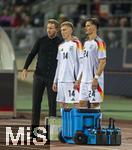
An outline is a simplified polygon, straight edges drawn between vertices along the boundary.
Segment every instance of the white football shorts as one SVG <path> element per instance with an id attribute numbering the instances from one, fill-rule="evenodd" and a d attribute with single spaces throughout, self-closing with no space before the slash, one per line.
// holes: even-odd
<path id="1" fill-rule="evenodd" d="M 103 84 L 99 83 L 98 88 L 96 90 L 92 90 L 92 83 L 81 83 L 80 85 L 79 100 L 84 100 L 85 102 L 85 100 L 90 102 L 91 103 L 98 103 L 102 102 L 104 97 Z"/>
<path id="2" fill-rule="evenodd" d="M 79 103 L 79 91 L 74 89 L 74 83 L 68 82 L 67 84 L 66 82 L 64 83 L 60 82 L 62 83 L 58 83 L 57 88 L 57 100 L 56 98 L 57 102 L 72 103 Z"/>

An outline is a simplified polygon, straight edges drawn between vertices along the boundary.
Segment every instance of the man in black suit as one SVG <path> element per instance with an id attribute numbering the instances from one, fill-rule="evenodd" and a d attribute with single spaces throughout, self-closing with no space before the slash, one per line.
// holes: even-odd
<path id="1" fill-rule="evenodd" d="M 41 106 L 42 98 L 45 88 L 47 88 L 48 99 L 49 111 L 49 116 L 56 116 L 56 92 L 55 94 L 52 90 L 52 86 L 55 73 L 57 64 L 57 60 L 56 59 L 59 45 L 62 41 L 58 36 L 57 38 L 57 33 L 59 25 L 57 21 L 53 19 L 49 19 L 47 25 L 47 35 L 42 37 L 37 40 L 27 58 L 22 72 L 22 77 L 24 80 L 27 76 L 28 72 L 28 68 L 35 56 L 38 55 L 37 60 L 36 68 L 34 73 L 33 80 L 33 98 L 32 117 L 32 127 L 39 126 L 40 116 Z"/>

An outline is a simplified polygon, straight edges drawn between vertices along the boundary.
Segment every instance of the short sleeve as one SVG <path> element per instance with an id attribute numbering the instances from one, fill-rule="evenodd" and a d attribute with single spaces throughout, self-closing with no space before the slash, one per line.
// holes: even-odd
<path id="1" fill-rule="evenodd" d="M 77 39 L 77 40 L 72 41 L 76 43 L 76 47 L 79 59 L 80 58 L 82 58 L 83 54 L 83 49 L 81 41 Z"/>
<path id="2" fill-rule="evenodd" d="M 104 41 L 98 41 L 97 43 L 98 49 L 97 47 L 98 51 L 98 59 L 106 58 L 106 45 Z"/>

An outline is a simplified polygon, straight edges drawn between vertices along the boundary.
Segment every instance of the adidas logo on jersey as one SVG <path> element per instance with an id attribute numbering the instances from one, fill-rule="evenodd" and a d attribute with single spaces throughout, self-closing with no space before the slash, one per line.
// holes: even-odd
<path id="1" fill-rule="evenodd" d="M 73 45 L 72 47 L 71 45 L 69 49 L 70 51 L 74 49 Z"/>

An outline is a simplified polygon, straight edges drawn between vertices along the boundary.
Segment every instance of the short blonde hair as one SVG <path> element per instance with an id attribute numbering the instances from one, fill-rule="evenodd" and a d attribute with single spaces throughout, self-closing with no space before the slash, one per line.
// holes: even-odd
<path id="1" fill-rule="evenodd" d="M 72 23 L 73 22 L 66 21 L 62 23 L 61 23 L 60 27 L 62 27 L 66 25 L 67 26 L 71 27 L 73 31 L 74 27 Z"/>
<path id="2" fill-rule="evenodd" d="M 57 20 L 53 19 L 49 19 L 48 21 L 48 25 L 50 23 L 55 25 L 56 28 L 59 28 L 59 22 Z"/>

